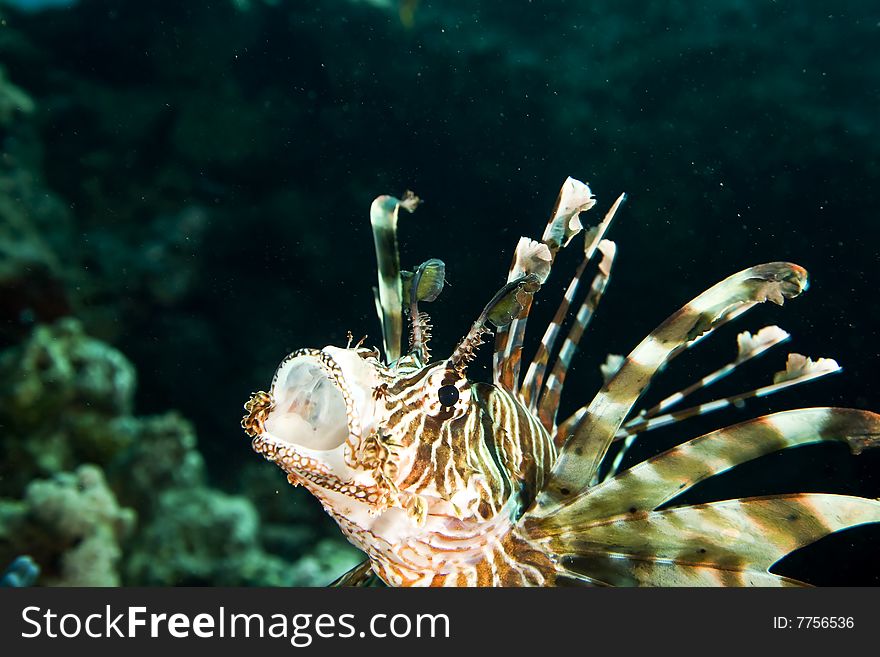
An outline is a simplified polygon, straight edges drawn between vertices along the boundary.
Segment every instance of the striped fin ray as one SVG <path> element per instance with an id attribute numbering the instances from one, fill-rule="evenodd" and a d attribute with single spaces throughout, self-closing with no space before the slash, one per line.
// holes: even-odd
<path id="1" fill-rule="evenodd" d="M 726 397 L 723 404 L 711 402 L 692 409 L 658 417 L 661 413 L 674 407 L 693 393 L 710 386 L 731 374 L 737 367 L 761 355 L 771 348 L 790 339 L 790 334 L 776 326 L 768 326 L 761 329 L 754 335 L 747 331 L 742 332 L 737 336 L 738 352 L 736 359 L 685 388 L 667 397 L 650 409 L 639 413 L 618 431 L 616 439 L 624 438 L 624 445 L 618 451 L 605 477 L 607 479 L 613 476 L 619 471 L 622 461 L 640 433 L 684 419 L 736 404 L 752 396 L 762 396 L 760 389 L 739 395 Z M 763 394 L 771 394 L 784 388 L 779 388 Z M 792 384 L 805 382 L 809 379 L 803 379 Z"/>
<path id="2" fill-rule="evenodd" d="M 649 459 L 584 492 L 545 514 L 536 509 L 524 518 L 545 533 L 562 531 L 566 528 L 578 528 L 620 514 L 649 512 L 689 489 L 697 483 L 743 463 L 786 448 L 827 441 L 843 441 L 855 455 L 866 449 L 880 446 L 880 415 L 869 411 L 825 407 L 786 411 L 764 416 L 712 432 L 686 442 Z"/>
<path id="3" fill-rule="evenodd" d="M 670 409 L 695 392 L 710 386 L 728 376 L 737 368 L 743 364 L 761 355 L 771 348 L 786 341 L 790 338 L 790 334 L 776 326 L 768 326 L 759 330 L 754 336 L 749 331 L 744 331 L 737 336 L 738 350 L 737 356 L 734 360 L 683 389 L 667 397 L 653 407 L 640 413 L 633 421 L 629 422 L 624 426 L 630 426 L 639 420 L 651 418 Z"/>
<path id="4" fill-rule="evenodd" d="M 596 227 L 592 228 L 587 232 L 585 244 L 585 257 L 587 261 L 591 260 L 615 218 L 618 210 L 627 197 L 625 193 L 621 193 L 606 213 L 602 221 Z"/>
<path id="5" fill-rule="evenodd" d="M 748 399 L 769 396 L 793 386 L 805 383 L 830 374 L 838 373 L 842 370 L 833 359 L 822 358 L 816 363 L 822 363 L 820 367 L 803 372 L 794 377 L 777 381 L 770 385 L 761 387 L 742 393 L 715 400 L 675 412 L 653 417 L 637 418 L 620 429 L 615 436 L 616 440 L 633 436 L 692 417 L 702 415 L 729 407 L 738 405 Z M 794 359 L 802 359 L 811 360 L 798 354 L 789 354 L 789 363 Z"/>
<path id="6" fill-rule="evenodd" d="M 510 325 L 503 327 L 498 327 L 495 332 L 495 336 L 493 356 L 493 382 L 497 385 L 502 385 L 502 372 L 505 355 L 507 351 L 507 345 L 510 340 Z"/>
<path id="7" fill-rule="evenodd" d="M 373 290 L 382 330 L 386 362 L 390 364 L 398 360 L 401 354 L 401 342 L 403 331 L 402 306 L 402 291 L 397 234 L 398 210 L 402 207 L 412 213 L 421 201 L 411 192 L 407 191 L 401 199 L 386 195 L 377 197 L 373 202 L 370 209 L 370 218 L 373 232 L 378 272 L 378 287 Z"/>
<path id="8" fill-rule="evenodd" d="M 521 360 L 526 327 L 533 300 L 529 299 L 520 316 L 514 319 L 510 325 L 500 330 L 506 334 L 504 350 L 497 362 L 499 368 L 496 383 L 513 394 L 517 392 Z"/>
<path id="9" fill-rule="evenodd" d="M 687 564 L 651 557 L 634 557 L 624 554 L 610 554 L 602 551 L 567 557 L 562 560 L 560 578 L 563 582 L 571 578 L 575 582 L 592 581 L 594 585 L 614 586 L 691 587 L 746 586 L 773 587 L 804 587 L 805 583 L 766 572 L 751 570 L 729 570 L 702 564 Z"/>
<path id="10" fill-rule="evenodd" d="M 533 413 L 536 409 L 539 397 L 538 393 L 542 387 L 551 352 L 567 315 L 572 301 L 575 296 L 584 272 L 589 261 L 585 257 L 578 267 L 553 318 L 547 328 L 532 362 L 529 367 L 521 389 L 521 400 Z"/>
<path id="11" fill-rule="evenodd" d="M 549 536 L 541 541 L 544 546 L 562 557 L 563 562 L 589 576 L 608 581 L 610 573 L 629 579 L 625 584 L 650 585 L 683 585 L 690 584 L 728 586 L 752 585 L 762 580 L 771 566 L 787 554 L 832 533 L 863 524 L 880 522 L 880 501 L 851 496 L 821 493 L 796 493 L 792 494 L 730 500 L 643 513 L 616 516 L 588 526 Z M 620 562 L 615 569 L 613 561 Z"/>
<path id="12" fill-rule="evenodd" d="M 609 240 L 602 240 L 598 247 L 603 256 L 599 266 L 599 270 L 593 280 L 589 293 L 579 309 L 574 323 L 560 350 L 559 354 L 548 378 L 537 407 L 538 417 L 547 430 L 553 433 L 560 399 L 568 369 L 584 333 L 592 318 L 610 280 L 611 271 L 616 253 L 616 244 Z"/>
<path id="13" fill-rule="evenodd" d="M 584 405 L 579 408 L 561 423 L 556 430 L 554 440 L 555 444 L 559 447 L 563 446 L 566 440 L 572 436 L 575 428 L 587 412 L 589 405 Z M 606 385 L 626 361 L 623 357 L 609 354 L 605 364 L 601 367 L 604 381 Z M 729 322 L 733 321 L 753 307 L 754 304 L 743 304 L 715 323 L 713 330 L 719 328 Z M 687 350 L 695 346 L 699 341 L 708 336 L 711 332 L 702 335 L 682 346 L 682 351 Z M 621 358 L 621 363 L 612 363 L 611 358 Z M 633 421 L 639 420 L 638 415 Z"/>
<path id="14" fill-rule="evenodd" d="M 512 394 L 517 394 L 521 356 L 527 320 L 533 301 L 533 297 L 523 299 L 517 315 L 510 318 L 510 322 L 497 327 L 495 345 L 493 356 L 493 378 L 495 383 Z M 526 275 L 530 274 L 536 277 L 539 285 L 543 285 L 550 273 L 555 254 L 546 244 L 522 236 L 517 245 L 513 261 L 508 276 L 508 285 Z"/>
<path id="15" fill-rule="evenodd" d="M 565 442 L 573 433 L 574 429 L 582 419 L 587 410 L 587 406 L 583 406 L 574 413 L 559 425 L 555 432 L 554 439 L 554 443 L 558 448 L 562 448 Z"/>
<path id="16" fill-rule="evenodd" d="M 594 398 L 577 424 L 572 428 L 573 434 L 566 442 L 547 485 L 537 501 L 540 506 L 554 506 L 590 484 L 617 431 L 656 373 L 670 360 L 687 348 L 689 343 L 705 337 L 731 314 L 768 300 L 782 305 L 784 299 L 798 296 L 807 286 L 807 274 L 804 269 L 791 263 L 776 262 L 756 266 L 732 275 L 700 295 L 666 320 L 631 352 L 620 369 Z"/>
<path id="17" fill-rule="evenodd" d="M 546 279 L 558 251 L 568 245 L 572 238 L 584 229 L 579 217 L 580 213 L 593 207 L 596 202 L 588 185 L 569 176 L 563 184 L 557 197 L 554 209 L 542 235 L 541 242 L 546 248 L 546 269 L 543 273 L 542 282 Z M 495 351 L 493 357 L 493 379 L 495 383 L 514 394 L 518 392 L 522 351 L 531 303 L 530 301 L 508 327 L 500 328 L 496 334 Z M 522 237 L 508 275 L 509 282 L 525 273 L 522 256 L 525 250 L 537 243 Z M 596 245 L 611 223 L 613 215 L 588 234 Z"/>
<path id="18" fill-rule="evenodd" d="M 585 270 L 595 253 L 605 240 L 603 238 L 610 226 L 620 206 L 626 198 L 626 194 L 621 194 L 608 211 L 600 224 L 588 232 L 585 241 L 585 254 L 573 277 L 553 318 L 547 328 L 526 375 L 521 391 L 521 399 L 533 412 L 537 410 L 539 398 L 550 357 L 562 326 L 567 316 Z"/>

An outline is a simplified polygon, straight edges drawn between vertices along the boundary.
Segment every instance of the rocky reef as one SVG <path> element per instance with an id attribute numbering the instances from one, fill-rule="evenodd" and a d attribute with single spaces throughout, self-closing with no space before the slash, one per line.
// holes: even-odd
<path id="1" fill-rule="evenodd" d="M 28 553 L 41 570 L 40 584 L 66 586 L 161 585 L 324 585 L 356 562 L 357 552 L 332 540 L 316 541 L 311 534 L 298 535 L 295 526 L 286 533 L 275 528 L 266 542 L 284 548 L 274 555 L 263 547 L 263 521 L 251 499 L 209 486 L 192 425 L 176 412 L 144 417 L 132 415 L 136 369 L 118 350 L 85 334 L 79 321 L 67 317 L 51 325 L 38 325 L 23 343 L 5 351 L 0 359 L 0 421 L 3 427 L 0 514 L 0 562 L 8 562 L 17 554 Z"/>
<path id="2" fill-rule="evenodd" d="M 119 567 L 122 555 L 121 542 L 128 538 L 135 524 L 136 514 L 131 508 L 120 508 L 112 491 L 108 488 L 101 469 L 96 466 L 83 465 L 73 472 L 60 472 L 50 479 L 34 480 L 27 487 L 22 501 L 0 499 L 0 543 L 4 548 L 4 558 L 8 556 L 8 550 L 18 553 L 26 550 L 41 567 L 44 584 L 63 586 L 115 586 L 120 584 Z"/>

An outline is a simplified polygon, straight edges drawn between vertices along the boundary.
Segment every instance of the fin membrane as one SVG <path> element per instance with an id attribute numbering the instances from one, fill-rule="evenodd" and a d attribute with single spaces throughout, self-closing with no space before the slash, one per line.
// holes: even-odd
<path id="1" fill-rule="evenodd" d="M 625 513 L 642 513 L 652 511 L 690 488 L 697 483 L 746 462 L 770 453 L 791 447 L 827 441 L 843 441 L 855 454 L 872 447 L 880 447 L 880 415 L 867 411 L 837 408 L 812 408 L 780 412 L 717 430 L 686 442 L 634 466 L 570 499 L 554 509 L 534 508 L 524 516 L 524 521 L 540 524 L 540 534 L 556 533 L 580 527 Z"/>
<path id="2" fill-rule="evenodd" d="M 612 584 L 621 584 L 620 578 L 630 578 L 626 585 L 709 585 L 726 586 L 769 585 L 767 569 L 784 556 L 829 534 L 865 523 L 880 522 L 880 501 L 843 495 L 800 494 L 732 500 L 614 517 L 578 530 L 550 537 L 542 543 L 561 557 L 565 567 Z"/>

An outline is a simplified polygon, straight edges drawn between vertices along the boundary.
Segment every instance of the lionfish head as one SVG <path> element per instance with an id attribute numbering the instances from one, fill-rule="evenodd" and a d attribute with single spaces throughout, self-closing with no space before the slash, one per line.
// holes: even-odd
<path id="1" fill-rule="evenodd" d="M 278 366 L 269 392 L 255 392 L 245 406 L 247 413 L 241 424 L 253 439 L 254 449 L 284 469 L 291 484 L 303 484 L 331 507 L 358 501 L 366 505 L 371 513 L 377 513 L 391 506 L 401 506 L 399 485 L 404 465 L 412 466 L 419 445 L 413 440 L 415 419 L 442 422 L 458 419 L 466 414 L 471 402 L 468 380 L 446 364 L 423 366 L 399 363 L 391 369 L 381 362 L 375 349 L 328 347 L 321 349 L 300 349 L 291 354 Z"/>
<path id="2" fill-rule="evenodd" d="M 376 428 L 376 399 L 372 391 L 382 383 L 382 367 L 372 351 L 363 348 L 347 349 L 329 346 L 322 349 L 301 349 L 290 354 L 277 368 L 269 392 L 256 392 L 244 407 L 248 412 L 241 424 L 254 439 L 254 448 L 287 472 L 291 483 L 297 484 L 310 482 L 331 490 L 340 490 L 349 484 L 354 495 L 367 496 L 370 483 L 360 476 L 362 487 L 357 484 L 360 465 L 353 455 L 361 449 L 362 439 Z"/>
<path id="3" fill-rule="evenodd" d="M 400 200 L 387 196 L 376 198 L 371 208 L 379 276 L 375 302 L 382 327 L 384 359 L 376 349 L 346 346 L 296 350 L 280 363 L 268 392 L 255 392 L 248 401 L 242 426 L 253 439 L 253 448 L 287 472 L 289 483 L 305 485 L 330 510 L 351 518 L 352 502 L 361 502 L 373 516 L 395 506 L 406 510 L 422 522 L 429 506 L 445 513 L 449 505 L 458 517 L 479 498 L 472 485 L 473 463 L 465 463 L 448 482 L 432 483 L 425 491 L 417 475 L 431 469 L 422 443 L 437 440 L 445 430 L 463 431 L 465 421 L 481 412 L 465 371 L 493 326 L 505 326 L 520 314 L 549 272 L 550 247 L 524 238 L 517 249 L 516 264 L 506 284 L 495 294 L 449 357 L 432 363 L 429 346 L 432 324 L 418 305 L 435 301 L 445 283 L 445 264 L 432 258 L 411 271 L 400 270 L 396 234 L 398 210 L 414 211 L 420 200 L 409 192 Z M 550 242 L 556 249 L 574 233 L 572 216 L 593 203 L 588 186 L 570 180 L 559 203 Z M 401 351 L 404 314 L 411 324 L 410 349 Z M 466 482 L 461 491 L 451 490 L 456 482 Z"/>

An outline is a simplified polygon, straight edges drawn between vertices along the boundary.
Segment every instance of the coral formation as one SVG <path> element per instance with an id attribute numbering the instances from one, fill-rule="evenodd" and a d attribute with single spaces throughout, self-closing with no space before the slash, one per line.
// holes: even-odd
<path id="1" fill-rule="evenodd" d="M 116 349 L 85 334 L 79 321 L 68 317 L 50 325 L 37 325 L 26 340 L 0 354 L 0 418 L 4 430 L 0 442 L 4 455 L 0 468 L 0 544 L 0 562 L 26 551 L 43 570 L 42 584 L 108 586 L 122 583 L 144 585 L 324 585 L 359 560 L 357 551 L 336 541 L 320 541 L 316 531 L 277 522 L 264 522 L 250 498 L 227 494 L 209 485 L 193 425 L 176 412 L 141 417 L 133 415 L 136 375 L 133 365 Z M 284 518 L 303 519 L 295 513 L 284 512 Z M 264 539 L 275 551 L 264 549 Z"/>
<path id="2" fill-rule="evenodd" d="M 337 541 L 321 542 L 294 564 L 262 549 L 259 534 L 259 517 L 252 503 L 244 497 L 227 495 L 208 488 L 166 490 L 159 494 L 155 521 L 138 538 L 138 548 L 128 562 L 127 581 L 151 585 L 207 584 L 231 586 L 250 585 L 274 586 L 321 585 L 328 583 L 360 560 L 359 553 L 352 548 L 340 549 Z"/>
<path id="3" fill-rule="evenodd" d="M 78 321 L 67 317 L 52 325 L 37 325 L 25 342 L 0 354 L 0 418 L 5 430 L 4 448 L 6 456 L 0 464 L 0 492 L 7 493 L 20 489 L 33 478 L 71 469 L 78 463 L 107 461 L 126 444 L 129 436 L 109 430 L 107 424 L 112 418 L 128 415 L 132 407 L 136 377 L 134 367 L 118 350 L 85 335 Z"/>
<path id="4" fill-rule="evenodd" d="M 118 568 L 122 553 L 121 543 L 131 534 L 136 518 L 133 510 L 119 506 L 113 493 L 107 486 L 102 471 L 97 466 L 83 465 L 74 472 L 61 472 L 48 479 L 33 480 L 26 489 L 21 501 L 0 500 L 0 545 L 3 553 L 28 551 L 43 572 L 43 584 L 63 586 L 114 586 L 120 583 Z"/>

